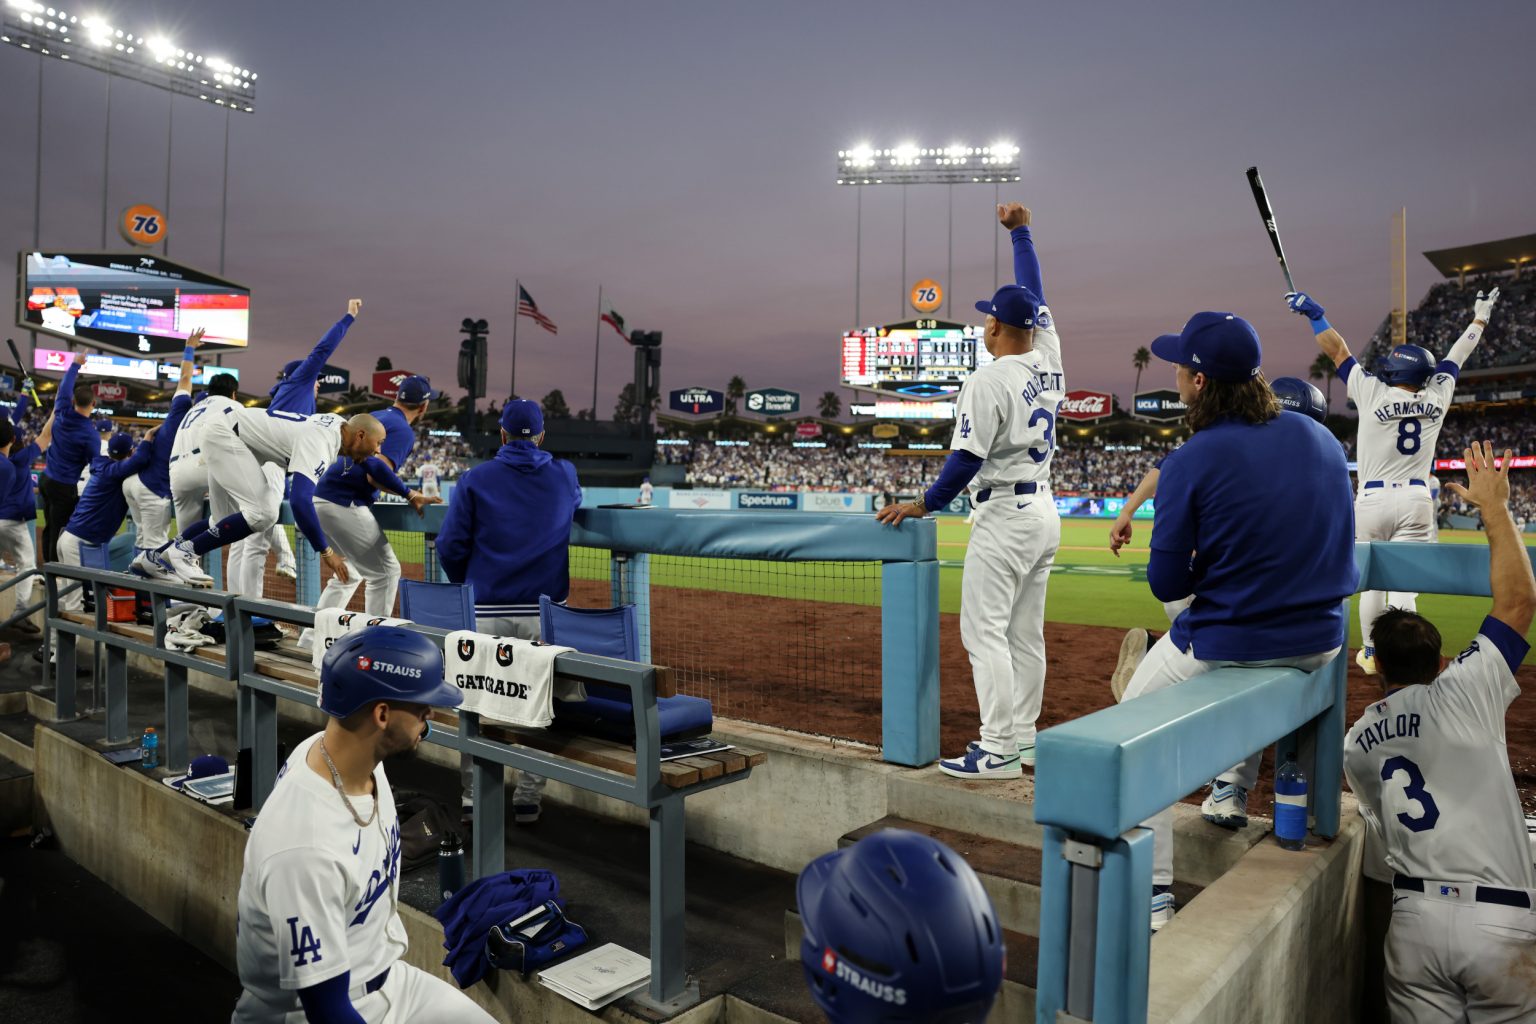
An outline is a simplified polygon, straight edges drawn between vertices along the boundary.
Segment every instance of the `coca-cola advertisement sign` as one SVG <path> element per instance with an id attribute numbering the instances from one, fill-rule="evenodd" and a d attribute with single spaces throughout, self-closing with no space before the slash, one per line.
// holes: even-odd
<path id="1" fill-rule="evenodd" d="M 1074 390 L 1067 393 L 1058 405 L 1057 414 L 1059 419 L 1086 422 L 1111 416 L 1113 405 L 1112 396 L 1106 393 L 1084 390 Z"/>
<path id="2" fill-rule="evenodd" d="M 820 436 L 822 432 L 822 428 L 820 424 L 812 422 L 803 422 L 796 425 L 795 433 L 798 438 L 814 438 Z"/>

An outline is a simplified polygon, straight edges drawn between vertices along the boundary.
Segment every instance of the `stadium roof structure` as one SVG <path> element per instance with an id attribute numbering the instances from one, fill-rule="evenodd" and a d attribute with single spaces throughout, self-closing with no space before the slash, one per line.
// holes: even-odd
<path id="1" fill-rule="evenodd" d="M 1536 233 L 1499 240 L 1425 252 L 1424 255 L 1445 278 L 1458 278 L 1467 273 L 1508 270 L 1536 262 Z"/>

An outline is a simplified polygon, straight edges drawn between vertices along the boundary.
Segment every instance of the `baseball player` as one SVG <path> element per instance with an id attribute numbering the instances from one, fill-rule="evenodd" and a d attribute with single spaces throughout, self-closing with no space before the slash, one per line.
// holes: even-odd
<path id="1" fill-rule="evenodd" d="M 1323 393 L 1309 382 L 1293 377 L 1280 377 L 1269 383 L 1283 410 L 1304 414 L 1326 426 L 1327 405 Z M 1133 534 L 1133 515 L 1144 503 L 1155 496 L 1157 482 L 1163 459 L 1159 458 L 1127 499 L 1110 530 L 1110 551 L 1118 557 L 1121 548 L 1131 541 Z M 1145 629 L 1132 628 L 1123 639 L 1116 666 L 1111 678 L 1111 690 L 1117 702 L 1122 699 L 1125 687 L 1150 646 L 1149 634 Z M 1165 613 L 1170 623 L 1192 603 L 1192 595 L 1181 600 L 1162 603 Z"/>
<path id="2" fill-rule="evenodd" d="M 1480 290 L 1474 303 L 1474 318 L 1439 364 L 1428 350 L 1414 345 L 1397 345 L 1381 363 L 1376 376 L 1365 371 L 1352 356 L 1344 339 L 1326 320 L 1323 308 L 1305 293 L 1287 293 L 1289 308 L 1310 320 L 1319 347 L 1332 360 L 1360 414 L 1356 449 L 1359 486 L 1355 507 L 1356 539 L 1361 540 L 1434 541 L 1435 508 L 1426 484 L 1433 466 L 1436 443 L 1455 388 L 1458 374 L 1481 338 L 1499 294 L 1497 287 L 1485 296 Z M 1372 592 L 1360 593 L 1359 616 L 1363 645 L 1355 661 L 1368 675 L 1376 673 L 1372 624 L 1387 606 L 1415 610 L 1417 594 Z"/>
<path id="3" fill-rule="evenodd" d="M 1375 620 L 1376 658 L 1385 698 L 1367 708 L 1345 739 L 1345 772 L 1365 820 L 1381 838 L 1387 863 L 1394 871 L 1392 916 L 1386 939 L 1386 999 L 1393 1022 L 1536 1021 L 1536 885 L 1521 804 L 1511 774 L 1505 726 L 1506 709 L 1521 692 L 1513 674 L 1530 649 L 1524 637 L 1536 612 L 1536 578 L 1508 507 L 1510 450 L 1497 467 L 1490 442 L 1466 450 L 1468 485 L 1448 485 L 1482 512 L 1489 551 L 1492 607 L 1469 646 L 1442 670 L 1441 636 L 1433 624 L 1409 609 L 1390 609 Z"/>
<path id="4" fill-rule="evenodd" d="M 136 528 L 136 549 L 157 550 L 167 543 L 173 505 L 169 472 L 170 460 L 180 425 L 192 406 L 192 389 L 195 372 L 194 355 L 202 343 L 204 329 L 196 328 L 189 336 L 184 351 L 176 390 L 171 401 L 166 420 L 156 429 L 151 462 L 141 471 L 122 482 L 122 493 Z"/>
<path id="5" fill-rule="evenodd" d="M 639 491 L 638 500 L 638 504 L 650 506 L 654 502 L 654 489 L 650 478 L 647 474 L 642 480 Z"/>
<path id="6" fill-rule="evenodd" d="M 429 497 L 408 487 L 395 473 L 409 457 L 416 440 L 413 424 L 424 414 L 435 393 L 426 377 L 412 375 L 401 382 L 394 406 L 374 414 L 386 431 L 378 454 L 361 463 L 342 457 L 330 465 L 316 488 L 315 509 L 322 527 L 348 565 L 350 580 L 330 579 L 316 608 L 346 608 L 361 581 L 365 581 L 365 612 L 377 616 L 393 616 L 401 566 L 370 509 L 380 487 L 404 497 L 420 515 L 427 504 L 441 504 L 441 498 Z"/>
<path id="7" fill-rule="evenodd" d="M 1148 582 L 1154 596 L 1165 603 L 1194 598 L 1139 664 L 1124 689 L 1125 702 L 1226 666 L 1320 668 L 1339 653 L 1347 633 L 1343 603 L 1359 582 L 1353 555 L 1348 471 L 1342 447 L 1325 428 L 1306 416 L 1285 414 L 1261 372 L 1261 342 L 1250 324 L 1228 312 L 1201 312 L 1192 317 L 1179 335 L 1162 335 L 1151 344 L 1152 354 L 1177 366 L 1175 380 L 1193 436 L 1164 459 L 1156 482 L 1157 505 L 1150 544 Z M 1256 780 L 1261 751 L 1218 777 L 1201 809 L 1209 821 L 1234 829 L 1247 825 L 1246 795 Z M 1151 928 L 1158 931 L 1174 915 L 1171 807 L 1143 824 L 1155 832 Z"/>
<path id="8" fill-rule="evenodd" d="M 0 551 L 16 565 L 18 574 L 38 566 L 31 524 L 36 519 L 36 500 L 32 469 L 35 462 L 50 445 L 52 436 L 52 415 L 45 423 L 35 441 L 23 445 L 20 431 L 29 403 L 28 394 L 17 394 L 16 409 L 10 421 L 0 420 L 0 452 L 5 456 L 0 461 Z M 36 577 L 30 577 L 16 585 L 18 608 L 31 604 Z M 24 633 L 37 634 L 41 629 L 28 618 L 22 618 L 13 627 Z M 23 393 L 31 390 L 32 382 L 27 378 L 23 383 Z"/>
<path id="9" fill-rule="evenodd" d="M 440 470 L 435 461 L 430 456 L 419 466 L 419 473 L 422 493 L 430 497 L 438 497 L 440 493 Z"/>
<path id="10" fill-rule="evenodd" d="M 833 1024 L 885 1021 L 957 1023 L 985 1021 L 1002 983 L 1005 954 L 1003 936 L 991 901 L 969 863 L 937 839 L 907 831 L 887 828 L 848 847 L 817 857 L 799 874 L 796 899 L 804 922 L 800 953 L 804 977 L 817 1004 Z"/>
<path id="11" fill-rule="evenodd" d="M 60 382 L 54 404 L 53 442 L 47 451 L 44 475 L 40 483 L 44 504 L 43 561 L 56 561 L 58 540 L 80 497 L 79 483 L 82 472 L 101 452 L 101 440 L 92 419 L 96 400 L 91 388 L 75 389 L 79 371 L 86 361 L 85 353 L 77 352 Z"/>
<path id="12" fill-rule="evenodd" d="M 176 538 L 159 551 L 140 555 L 145 574 L 163 578 L 191 560 L 271 527 L 276 515 L 262 464 L 274 464 L 292 476 L 291 507 L 299 530 L 316 550 L 323 564 L 344 581 L 348 578 L 345 560 L 329 545 L 314 508 L 314 487 L 338 453 L 361 462 L 376 454 L 385 428 L 369 413 L 346 419 L 328 414 L 309 416 L 258 408 L 234 405 L 210 410 L 210 422 L 201 426 L 200 446 L 207 465 L 210 517 L 182 528 Z M 180 558 L 173 561 L 167 552 L 179 548 Z"/>
<path id="13" fill-rule="evenodd" d="M 442 654 L 429 638 L 403 629 L 376 625 L 345 636 L 328 651 L 321 668 L 320 708 L 329 716 L 323 731 L 301 742 L 287 760 L 248 838 L 237 904 L 237 967 L 243 990 L 232 1016 L 233 1024 L 280 1024 L 287 1021 L 405 1024 L 409 1022 L 491 1022 L 492 1018 L 452 985 L 401 961 L 408 948 L 406 930 L 398 915 L 401 826 L 382 761 L 392 756 L 413 753 L 428 733 L 431 708 L 458 706 L 461 691 L 444 680 Z"/>
<path id="14" fill-rule="evenodd" d="M 1042 702 L 1045 669 L 1044 614 L 1047 581 L 1060 539 L 1060 519 L 1048 490 L 1050 466 L 1055 449 L 1055 412 L 1065 390 L 1059 336 L 1043 296 L 1040 266 L 1030 233 L 1031 212 L 1015 202 L 997 207 L 1000 223 L 1011 232 L 1017 284 L 1001 287 L 991 300 L 975 304 L 986 316 L 984 342 L 995 361 L 977 371 L 961 388 L 950 454 L 938 479 L 917 502 L 888 505 L 876 514 L 880 522 L 893 524 L 943 508 L 975 478 L 975 520 L 967 549 L 962 580 L 961 635 L 970 659 L 981 712 L 981 737 L 958 756 L 938 762 L 945 774 L 968 779 L 1007 779 L 1020 777 L 1023 764 L 1033 765 L 1036 725 Z"/>

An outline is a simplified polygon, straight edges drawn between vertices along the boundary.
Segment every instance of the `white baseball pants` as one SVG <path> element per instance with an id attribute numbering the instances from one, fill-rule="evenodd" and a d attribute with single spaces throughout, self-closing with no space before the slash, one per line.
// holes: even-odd
<path id="1" fill-rule="evenodd" d="M 1170 633 L 1160 638 L 1147 654 L 1126 686 L 1122 699 L 1123 703 L 1223 667 L 1294 667 L 1310 673 L 1326 664 L 1339 653 L 1340 648 L 1305 656 L 1249 662 L 1225 661 L 1203 661 L 1194 656 L 1193 647 L 1188 651 L 1179 651 Z M 1171 885 L 1173 880 L 1173 814 L 1171 806 L 1141 824 L 1154 832 L 1153 885 Z M 1217 777 L 1218 781 L 1251 789 L 1256 782 L 1263 751 L 1261 750 Z"/>
<path id="2" fill-rule="evenodd" d="M 122 491 L 137 532 L 136 547 L 140 549 L 158 550 L 169 541 L 169 530 L 172 514 L 172 502 L 155 493 L 142 482 L 138 473 L 124 479 Z"/>
<path id="3" fill-rule="evenodd" d="M 58 561 L 67 565 L 82 566 L 81 545 L 83 540 L 66 529 L 60 533 L 57 549 Z M 60 612 L 80 611 L 83 607 L 84 586 L 61 595 L 58 602 L 58 608 Z M 57 652 L 58 635 L 56 631 L 51 631 L 50 639 L 52 651 Z M 60 588 L 71 586 L 74 581 L 59 580 Z"/>
<path id="4" fill-rule="evenodd" d="M 964 561 L 960 621 L 962 640 L 970 659 L 981 715 L 981 745 L 990 752 L 1011 755 L 1021 746 L 1033 745 L 1043 697 L 1045 669 L 1044 617 L 1047 582 L 1060 539 L 1060 519 L 1049 493 L 1038 492 L 1032 495 L 998 494 L 975 508 L 975 520 Z"/>
<path id="5" fill-rule="evenodd" d="M 169 467 L 173 506 L 178 534 L 203 518 L 204 503 L 209 493 L 208 469 L 203 455 L 199 453 L 174 458 Z"/>
<path id="6" fill-rule="evenodd" d="M 364 506 L 341 505 L 317 498 L 314 503 L 321 526 L 332 545 L 347 563 L 349 579 L 345 584 L 333 576 L 328 582 L 315 608 L 345 608 L 361 583 L 366 581 L 365 610 L 369 615 L 393 616 L 401 573 L 399 562 L 370 509 Z"/>
<path id="7" fill-rule="evenodd" d="M 38 566 L 31 522 L 23 520 L 0 520 L 0 551 L 17 566 L 18 574 Z M 15 586 L 18 607 L 23 607 L 32 601 L 32 594 L 38 577 L 30 577 Z"/>
<path id="8" fill-rule="evenodd" d="M 277 521 L 280 511 L 285 475 L 280 467 L 267 463 L 261 465 L 261 482 L 264 487 L 264 499 L 266 503 L 267 526 L 259 526 L 246 515 L 253 531 L 251 535 L 237 542 L 231 547 L 229 562 L 230 590 L 252 598 L 261 598 L 263 594 L 267 555 L 273 546 L 272 533 L 282 534 L 282 546 L 287 547 L 286 537 Z"/>
<path id="9" fill-rule="evenodd" d="M 511 637 L 533 641 L 541 640 L 541 630 L 539 616 L 535 615 L 524 617 L 499 617 L 477 616 L 474 628 L 477 632 L 497 636 Z M 514 778 L 513 805 L 540 805 L 547 779 L 514 768 Z M 472 764 L 468 755 L 461 755 L 462 803 L 464 807 L 470 806 L 472 797 Z"/>
<path id="10" fill-rule="evenodd" d="M 452 984 L 402 961 L 396 961 L 390 968 L 388 977 L 381 989 L 353 999 L 353 1007 L 368 1024 L 493 1024 L 494 1018 Z M 291 1013 L 262 1014 L 260 1008 L 241 1005 L 236 1008 L 230 1024 L 306 1024 L 308 1019 L 302 1009 Z"/>
<path id="11" fill-rule="evenodd" d="M 1475 902 L 1476 884 L 1426 881 L 1424 894 L 1394 889 L 1392 916 L 1386 942 L 1386 999 L 1393 1024 L 1512 1024 L 1536 1020 L 1536 910 Z M 1527 891 L 1536 905 L 1536 889 Z"/>
<path id="12" fill-rule="evenodd" d="M 1435 508 L 1427 488 L 1421 485 L 1390 485 L 1361 491 L 1355 502 L 1356 541 L 1407 541 L 1431 543 L 1436 539 Z M 1373 646 L 1372 628 L 1375 621 L 1389 606 L 1410 611 L 1416 610 L 1416 593 L 1361 591 L 1359 599 L 1359 619 L 1365 646 Z"/>

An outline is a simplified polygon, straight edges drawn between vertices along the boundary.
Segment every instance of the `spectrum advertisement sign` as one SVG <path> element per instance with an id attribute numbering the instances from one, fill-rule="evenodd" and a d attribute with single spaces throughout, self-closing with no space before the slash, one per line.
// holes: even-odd
<path id="1" fill-rule="evenodd" d="M 799 495 L 795 493 L 773 493 L 743 492 L 738 495 L 738 508 L 745 510 L 749 509 L 794 510 L 799 507 Z"/>

